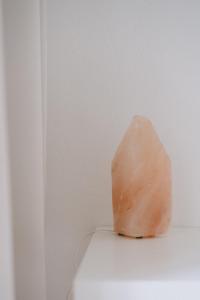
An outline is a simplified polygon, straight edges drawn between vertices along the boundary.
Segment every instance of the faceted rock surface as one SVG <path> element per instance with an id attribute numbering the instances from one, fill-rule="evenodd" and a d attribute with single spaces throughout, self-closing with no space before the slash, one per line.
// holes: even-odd
<path id="1" fill-rule="evenodd" d="M 169 225 L 171 213 L 171 167 L 170 160 L 153 127 L 152 123 L 146 118 L 140 116 L 136 116 L 130 125 L 122 141 L 117 150 L 112 163 L 112 195 L 114 223 L 114 230 L 120 234 L 132 237 L 151 237 L 165 233 Z"/>

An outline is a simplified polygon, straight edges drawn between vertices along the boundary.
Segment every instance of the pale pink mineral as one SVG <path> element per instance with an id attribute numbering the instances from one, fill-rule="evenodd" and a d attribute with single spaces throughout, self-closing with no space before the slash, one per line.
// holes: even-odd
<path id="1" fill-rule="evenodd" d="M 169 225 L 171 213 L 171 169 L 170 160 L 153 127 L 151 122 L 147 119 L 137 115 L 133 120 L 116 152 L 112 164 L 112 195 L 113 205 L 114 227 L 115 232 L 124 235 L 132 237 L 151 237 L 165 233 Z"/>

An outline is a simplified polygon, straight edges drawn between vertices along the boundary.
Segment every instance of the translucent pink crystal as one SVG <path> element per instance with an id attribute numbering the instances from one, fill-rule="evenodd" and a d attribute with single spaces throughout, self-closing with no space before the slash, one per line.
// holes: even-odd
<path id="1" fill-rule="evenodd" d="M 171 169 L 170 160 L 153 127 L 151 122 L 147 119 L 137 115 L 133 120 L 115 154 L 112 164 L 112 194 L 114 222 L 114 230 L 120 234 L 132 237 L 151 237 L 165 233 L 169 225 L 171 213 Z"/>

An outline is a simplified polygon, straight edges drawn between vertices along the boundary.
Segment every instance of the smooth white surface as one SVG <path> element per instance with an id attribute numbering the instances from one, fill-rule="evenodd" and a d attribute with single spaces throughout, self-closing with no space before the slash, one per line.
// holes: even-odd
<path id="1" fill-rule="evenodd" d="M 41 79 L 40 16 L 40 0 L 3 0 L 4 37 L 5 69 L 6 100 L 8 123 L 8 134 L 10 150 L 9 153 L 11 181 L 11 201 L 13 213 L 14 253 L 16 296 L 16 300 L 45 300 L 45 268 L 44 245 L 44 202 L 43 179 L 43 149 Z M 1 300 L 7 300 L 7 298 L 1 298 Z"/>
<path id="2" fill-rule="evenodd" d="M 158 238 L 146 239 L 131 239 L 119 236 L 112 232 L 98 231 L 94 234 L 85 256 L 80 266 L 74 281 L 71 299 L 76 300 L 88 300 L 92 299 L 103 300 L 108 300 L 112 299 L 119 300 L 149 300 L 153 299 L 172 300 L 182 299 L 180 300 L 199 299 L 200 297 L 200 229 L 189 228 L 179 229 L 176 228 L 171 230 L 167 236 Z"/>
<path id="3" fill-rule="evenodd" d="M 173 225 L 200 225 L 200 139 L 198 138 L 200 125 L 200 87 L 199 83 L 200 73 L 200 0 L 182 1 L 176 0 L 160 1 L 113 0 L 109 1 L 83 0 L 47 0 L 47 138 L 47 186 L 46 217 L 47 239 L 46 251 L 47 259 L 47 277 L 48 299 L 65 300 L 67 290 L 74 275 L 75 253 L 80 246 L 83 236 L 100 224 L 112 224 L 111 199 L 111 184 L 110 167 L 113 154 L 134 114 L 143 114 L 152 120 L 172 160 L 173 172 Z"/>
<path id="4" fill-rule="evenodd" d="M 12 215 L 11 208 L 10 187 L 9 160 L 8 145 L 8 130 L 7 126 L 6 105 L 5 85 L 4 52 L 3 34 L 2 9 L 2 1 L 0 0 L 0 300 L 14 300 L 14 279 L 13 256 L 12 226 Z"/>

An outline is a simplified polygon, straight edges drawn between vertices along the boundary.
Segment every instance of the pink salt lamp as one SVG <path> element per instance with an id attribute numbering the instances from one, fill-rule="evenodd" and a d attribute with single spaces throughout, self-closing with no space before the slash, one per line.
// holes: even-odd
<path id="1" fill-rule="evenodd" d="M 112 199 L 113 205 L 114 227 L 115 232 L 119 234 L 131 237 L 153 237 L 165 233 L 169 225 L 171 214 L 171 167 L 170 160 L 153 127 L 152 123 L 146 118 L 137 115 L 133 120 L 123 138 L 119 146 L 112 162 Z"/>

